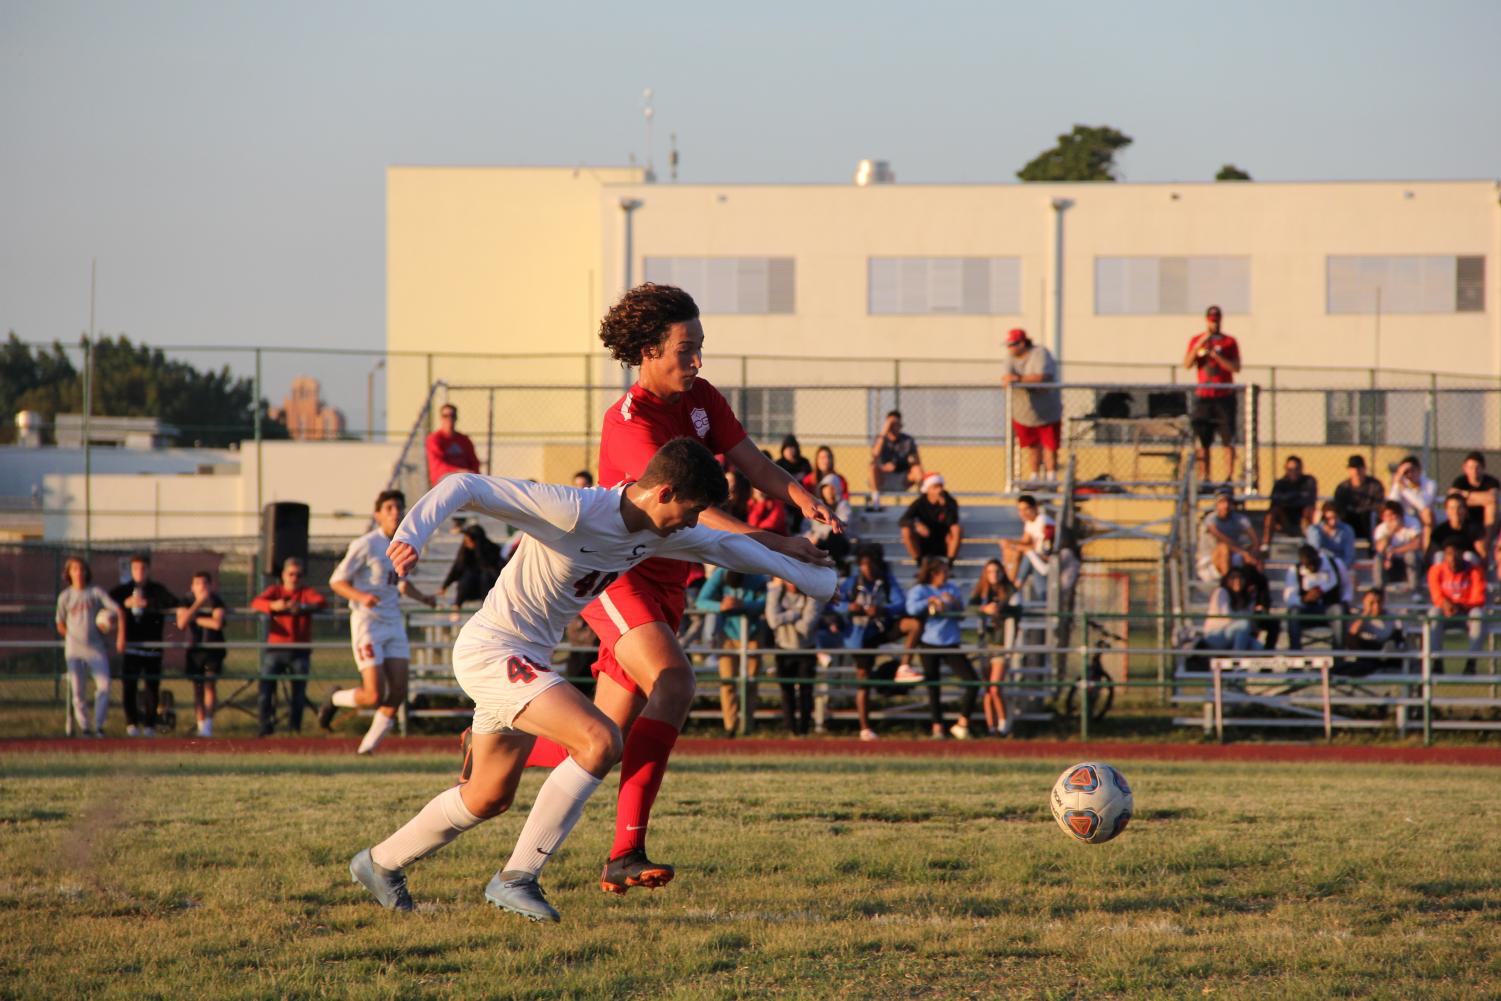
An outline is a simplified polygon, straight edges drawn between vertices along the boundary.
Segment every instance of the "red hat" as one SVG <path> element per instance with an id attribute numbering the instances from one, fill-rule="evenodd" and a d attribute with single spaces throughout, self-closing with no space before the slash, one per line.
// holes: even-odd
<path id="1" fill-rule="evenodd" d="M 1028 341 L 1027 333 L 1022 328 L 1013 328 L 1007 334 L 1005 344 L 1009 347 L 1018 345 Z"/>

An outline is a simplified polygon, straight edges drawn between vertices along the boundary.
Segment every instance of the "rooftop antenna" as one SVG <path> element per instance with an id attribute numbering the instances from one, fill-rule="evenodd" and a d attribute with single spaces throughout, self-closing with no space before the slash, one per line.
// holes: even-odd
<path id="1" fill-rule="evenodd" d="M 644 90 L 643 97 L 644 104 L 643 110 L 646 146 L 645 158 L 646 162 L 645 181 L 650 184 L 655 181 L 652 134 L 654 113 L 652 88 L 648 87 Z"/>
<path id="2" fill-rule="evenodd" d="M 678 178 L 679 156 L 679 152 L 677 147 L 676 134 L 672 133 L 670 136 L 670 151 L 669 156 L 670 178 L 672 182 L 677 182 Z"/>

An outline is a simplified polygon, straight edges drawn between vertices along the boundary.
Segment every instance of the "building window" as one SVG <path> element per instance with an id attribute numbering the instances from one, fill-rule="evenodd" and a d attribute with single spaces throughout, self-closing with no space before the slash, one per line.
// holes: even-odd
<path id="1" fill-rule="evenodd" d="M 702 313 L 709 314 L 792 314 L 795 310 L 795 259 L 787 257 L 646 257 L 644 269 L 646 281 L 681 287 L 693 296 Z"/>
<path id="2" fill-rule="evenodd" d="M 1208 305 L 1218 305 L 1228 314 L 1247 314 L 1251 311 L 1250 290 L 1250 258 L 1242 256 L 1096 257 L 1095 262 L 1095 315 L 1201 315 Z"/>
<path id="3" fill-rule="evenodd" d="M 773 448 L 774 454 L 781 454 L 774 447 L 785 435 L 792 434 L 795 424 L 795 391 L 791 389 L 747 388 L 720 388 L 739 417 L 746 432 L 755 441 Z"/>
<path id="4" fill-rule="evenodd" d="M 1020 259 L 1011 257 L 988 258 L 974 257 L 895 258 L 880 257 L 868 259 L 868 315 L 1020 315 Z"/>
<path id="5" fill-rule="evenodd" d="M 1328 314 L 1431 314 L 1484 312 L 1484 256 L 1431 256 L 1328 256 L 1326 269 Z"/>
<path id="6" fill-rule="evenodd" d="M 1386 443 L 1387 439 L 1387 392 L 1383 390 L 1356 390 L 1352 391 L 1331 391 L 1326 394 L 1326 443 L 1333 445 L 1365 445 Z"/>

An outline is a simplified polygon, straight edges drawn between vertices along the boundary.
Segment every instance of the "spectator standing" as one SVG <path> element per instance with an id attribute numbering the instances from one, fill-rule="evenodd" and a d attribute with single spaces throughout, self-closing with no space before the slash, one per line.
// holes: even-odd
<path id="1" fill-rule="evenodd" d="M 1496 537 L 1497 511 L 1497 499 L 1501 492 L 1501 481 L 1486 472 L 1485 457 L 1479 452 L 1470 452 L 1465 457 L 1461 472 L 1453 481 L 1452 490 L 1459 492 L 1466 502 L 1468 521 L 1480 531 L 1485 549 L 1488 552 Z"/>
<path id="2" fill-rule="evenodd" d="M 1300 457 L 1294 455 L 1287 458 L 1284 465 L 1284 475 L 1275 481 L 1272 488 L 1269 508 L 1264 519 L 1263 538 L 1269 547 L 1276 532 L 1301 538 L 1314 522 L 1318 503 L 1318 488 L 1316 478 L 1305 472 Z"/>
<path id="3" fill-rule="evenodd" d="M 999 559 L 987 561 L 970 595 L 969 604 L 979 615 L 978 639 L 980 644 L 991 648 L 982 705 L 989 735 L 999 737 L 1009 736 L 1011 727 L 1002 686 L 1008 670 L 1009 650 L 1013 645 L 1021 609 L 1013 600 L 1015 591 Z"/>
<path id="4" fill-rule="evenodd" d="M 1019 591 L 1034 572 L 1040 576 L 1046 576 L 1049 571 L 1048 560 L 1052 554 L 1056 539 L 1056 527 L 1051 517 L 1042 511 L 1035 497 L 1025 494 L 1019 497 L 1017 503 L 1018 512 L 1023 522 L 1023 535 L 1016 539 L 1003 539 L 999 541 L 1004 569 Z"/>
<path id="5" fill-rule="evenodd" d="M 225 604 L 213 588 L 211 573 L 201 570 L 192 576 L 187 604 L 176 608 L 176 627 L 189 633 L 189 647 L 186 654 L 187 675 L 193 684 L 195 717 L 198 737 L 211 737 L 217 698 L 217 680 L 222 673 L 227 652 L 224 647 L 224 627 L 227 610 Z"/>
<path id="6" fill-rule="evenodd" d="M 457 472 L 480 472 L 480 464 L 471 439 L 466 435 L 456 430 L 457 410 L 453 404 L 444 404 L 439 410 L 439 428 L 428 435 L 425 445 L 430 484 L 435 485 L 445 476 Z"/>
<path id="7" fill-rule="evenodd" d="M 1419 563 L 1422 549 L 1422 533 L 1420 524 L 1414 519 L 1407 517 L 1401 504 L 1395 501 L 1386 501 L 1383 506 L 1380 522 L 1374 532 L 1373 541 L 1378 584 L 1384 587 L 1409 581 L 1408 565 L 1410 560 L 1416 567 Z"/>
<path id="8" fill-rule="evenodd" d="M 1422 525 L 1424 549 L 1428 543 L 1428 536 L 1435 522 L 1436 486 L 1434 481 L 1423 474 L 1421 464 L 1416 456 L 1407 456 L 1397 465 L 1387 498 L 1401 503 L 1405 517 L 1417 520 Z"/>
<path id="9" fill-rule="evenodd" d="M 908 507 L 899 522 L 903 544 L 911 558 L 918 562 L 927 557 L 939 557 L 952 561 L 957 555 L 962 539 L 958 502 L 945 490 L 945 482 L 941 474 L 935 472 L 927 475 L 921 483 L 922 493 Z"/>
<path id="10" fill-rule="evenodd" d="M 785 536 L 790 534 L 786 505 L 769 497 L 758 488 L 753 488 L 745 519 L 746 523 L 756 530 Z"/>
<path id="11" fill-rule="evenodd" d="M 872 651 L 888 642 L 903 640 L 902 667 L 909 667 L 910 651 L 916 646 L 922 627 L 920 620 L 906 614 L 906 593 L 887 565 L 876 545 L 861 548 L 855 571 L 842 584 L 830 609 L 846 621 L 845 646 L 850 651 Z M 853 654 L 857 685 L 855 696 L 861 741 L 877 740 L 877 735 L 870 725 L 868 712 L 869 690 L 866 684 L 875 672 L 875 653 Z"/>
<path id="12" fill-rule="evenodd" d="M 453 601 L 457 607 L 469 602 L 483 602 L 495 583 L 504 565 L 500 546 L 491 540 L 481 525 L 471 524 L 462 529 L 460 546 L 439 590 L 456 585 Z"/>
<path id="13" fill-rule="evenodd" d="M 1484 567 L 1486 551 L 1483 530 L 1478 522 L 1473 524 L 1469 519 L 1465 497 L 1456 491 L 1446 496 L 1444 504 L 1445 519 L 1436 524 L 1430 534 L 1430 542 L 1427 561 L 1431 564 L 1441 559 L 1445 546 L 1450 539 L 1460 540 L 1466 560 Z"/>
<path id="14" fill-rule="evenodd" d="M 100 626 L 112 617 L 116 649 L 123 654 L 125 647 L 125 635 L 122 620 L 122 610 L 116 601 L 102 589 L 92 584 L 92 571 L 81 557 L 72 556 L 65 560 L 63 586 L 57 600 L 55 621 L 57 630 L 64 641 L 64 654 L 70 682 L 72 709 L 80 737 L 101 737 L 108 709 L 110 681 L 109 642 Z M 86 683 L 91 676 L 95 685 L 91 713 L 86 698 Z"/>
<path id="15" fill-rule="evenodd" d="M 1374 652 L 1406 650 L 1406 640 L 1401 619 L 1385 614 L 1384 593 L 1378 586 L 1364 591 L 1360 616 L 1350 622 L 1345 643 L 1348 650 L 1360 652 Z M 1354 658 L 1344 660 L 1339 672 L 1353 676 L 1366 676 L 1390 664 L 1392 657 Z"/>
<path id="16" fill-rule="evenodd" d="M 1252 619 L 1254 595 L 1247 585 L 1245 573 L 1241 567 L 1232 567 L 1224 576 L 1220 586 L 1212 595 L 1203 625 L 1203 638 L 1205 646 L 1214 651 L 1246 651 L 1255 648 L 1254 627 Z"/>
<path id="17" fill-rule="evenodd" d="M 717 567 L 708 576 L 698 594 L 695 606 L 701 610 L 718 613 L 721 617 L 722 648 L 739 651 L 743 636 L 747 649 L 758 650 L 763 647 L 764 631 L 762 627 L 767 599 L 767 577 L 754 574 L 746 574 Z M 723 728 L 728 737 L 738 733 L 741 708 L 736 681 L 738 677 L 738 656 L 723 653 L 718 660 Z M 760 657 L 751 656 L 747 666 L 747 704 L 744 708 L 746 721 L 753 721 L 757 705 L 756 679 L 760 670 Z"/>
<path id="18" fill-rule="evenodd" d="M 130 579 L 111 590 L 109 595 L 123 610 L 125 642 L 122 661 L 122 699 L 127 721 L 127 736 L 155 736 L 163 655 L 161 646 L 166 613 L 175 610 L 181 603 L 170 591 L 150 577 L 150 555 L 139 551 L 129 558 Z M 139 689 L 144 681 L 146 705 L 138 705 Z"/>
<path id="19" fill-rule="evenodd" d="M 1323 552 L 1336 557 L 1347 567 L 1353 567 L 1356 559 L 1355 530 L 1340 518 L 1336 505 L 1331 501 L 1325 501 L 1320 508 L 1320 519 L 1306 530 L 1304 541 Z"/>
<path id="20" fill-rule="evenodd" d="M 311 654 L 312 615 L 328 606 L 324 596 L 305 584 L 306 567 L 301 558 L 289 557 L 283 563 L 279 581 L 269 586 L 252 601 L 252 609 L 269 616 L 268 645 L 263 654 L 258 696 L 259 734 L 264 737 L 273 734 L 275 727 L 275 697 L 277 677 L 289 676 L 290 694 L 288 724 L 291 732 L 300 734 L 303 713 L 307 704 L 306 693 Z"/>
<path id="21" fill-rule="evenodd" d="M 1365 459 L 1356 453 L 1350 456 L 1347 463 L 1347 477 L 1334 490 L 1333 501 L 1341 519 L 1353 529 L 1356 538 L 1370 542 L 1385 499 L 1385 488 L 1381 482 L 1367 474 Z"/>
<path id="22" fill-rule="evenodd" d="M 887 413 L 880 433 L 872 446 L 869 482 L 870 488 L 869 509 L 879 510 L 881 491 L 900 493 L 919 485 L 925 477 L 917 444 L 911 436 L 903 432 L 902 415 L 897 409 Z"/>
<path id="23" fill-rule="evenodd" d="M 813 473 L 813 467 L 807 458 L 801 452 L 800 444 L 794 434 L 787 434 L 782 440 L 779 459 L 774 460 L 775 464 L 787 472 L 792 479 L 807 486 L 805 479 Z M 794 504 L 786 504 L 788 527 L 788 534 L 794 534 L 802 531 L 804 520 L 802 513 Z"/>
<path id="24" fill-rule="evenodd" d="M 1033 344 L 1023 329 L 1009 330 L 1005 342 L 1009 356 L 1002 386 L 1015 387 L 1010 393 L 1012 430 L 1017 444 L 1027 454 L 1030 476 L 1036 480 L 1045 469 L 1047 480 L 1057 479 L 1057 457 L 1063 408 L 1060 388 L 1038 384 L 1052 384 L 1058 381 L 1057 363 L 1046 347 Z"/>
<path id="25" fill-rule="evenodd" d="M 835 469 L 835 458 L 831 448 L 826 445 L 821 445 L 816 451 L 814 461 L 814 467 L 811 473 L 803 477 L 803 486 L 810 491 L 830 475 L 838 475 L 841 486 L 841 497 L 848 501 L 850 494 L 847 480 Z"/>
<path id="26" fill-rule="evenodd" d="M 1302 634 L 1313 619 L 1332 618 L 1332 644 L 1336 649 L 1342 645 L 1345 628 L 1339 620 L 1347 609 L 1346 592 L 1350 587 L 1347 570 L 1335 559 L 1305 543 L 1299 547 L 1297 562 L 1286 571 L 1283 595 L 1288 614 L 1289 650 L 1302 650 Z"/>
<path id="27" fill-rule="evenodd" d="M 799 591 L 793 583 L 776 578 L 768 585 L 765 612 L 778 651 L 802 651 L 814 648 L 814 630 L 819 616 L 821 603 L 811 595 Z M 812 727 L 813 692 L 814 684 L 812 680 L 816 667 L 815 654 L 798 652 L 794 653 L 779 653 L 775 662 L 775 672 L 780 681 L 783 721 L 788 732 L 795 736 L 806 736 Z"/>
<path id="28" fill-rule="evenodd" d="M 1237 340 L 1221 330 L 1222 312 L 1218 306 L 1210 306 L 1206 311 L 1206 329 L 1190 338 L 1183 361 L 1184 369 L 1195 369 L 1198 383 L 1191 415 L 1191 424 L 1198 442 L 1197 455 L 1201 477 L 1206 481 L 1213 480 L 1210 448 L 1216 436 L 1222 441 L 1225 463 L 1225 481 L 1234 478 L 1234 446 L 1237 422 L 1237 397 L 1233 389 L 1222 388 L 1231 385 L 1242 366 Z"/>
<path id="29" fill-rule="evenodd" d="M 1484 570 L 1466 559 L 1463 542 L 1455 537 L 1446 543 L 1441 560 L 1429 569 L 1427 579 L 1434 613 L 1438 616 L 1431 624 L 1431 648 L 1436 652 L 1443 651 L 1446 630 L 1463 623 L 1468 633 L 1468 650 L 1472 655 L 1483 647 L 1486 633 L 1484 618 L 1487 594 Z M 1464 674 L 1475 674 L 1475 660 L 1472 656 L 1464 665 Z M 1435 656 L 1433 669 L 1443 674 L 1443 662 Z"/>
<path id="30" fill-rule="evenodd" d="M 1260 566 L 1259 547 L 1254 528 L 1249 517 L 1235 509 L 1233 495 L 1228 489 L 1217 492 L 1213 509 L 1205 514 L 1200 523 L 1196 548 L 1196 574 L 1202 582 L 1220 581 L 1231 568 L 1245 564 Z"/>
<path id="31" fill-rule="evenodd" d="M 949 581 L 949 565 L 939 557 L 927 557 L 922 562 L 916 585 L 907 595 L 907 613 L 913 616 L 925 615 L 926 619 L 921 636 L 922 649 L 923 681 L 927 684 L 932 736 L 938 740 L 945 737 L 941 704 L 940 678 L 942 665 L 946 660 L 951 669 L 963 682 L 976 683 L 979 678 L 968 658 L 957 652 L 962 637 L 961 620 L 956 614 L 964 609 L 964 597 L 957 586 Z M 957 739 L 969 738 L 969 723 L 978 694 L 978 685 L 970 684 L 964 688 L 959 718 L 947 733 Z"/>

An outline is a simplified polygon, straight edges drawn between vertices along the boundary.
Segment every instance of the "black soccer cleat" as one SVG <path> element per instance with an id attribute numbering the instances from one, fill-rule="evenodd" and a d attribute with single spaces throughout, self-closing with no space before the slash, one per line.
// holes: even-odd
<path id="1" fill-rule="evenodd" d="M 471 776 L 473 761 L 473 738 L 472 727 L 468 727 L 463 732 L 460 740 L 462 761 L 459 781 L 460 785 L 467 783 Z"/>
<path id="2" fill-rule="evenodd" d="M 323 703 L 318 712 L 317 721 L 320 728 L 326 732 L 332 732 L 332 722 L 338 707 L 333 704 L 331 697 Z"/>
<path id="3" fill-rule="evenodd" d="M 675 872 L 672 866 L 649 861 L 644 851 L 638 849 L 608 861 L 604 869 L 601 880 L 601 890 L 624 895 L 630 887 L 644 887 L 653 889 L 664 886 L 674 878 Z"/>

